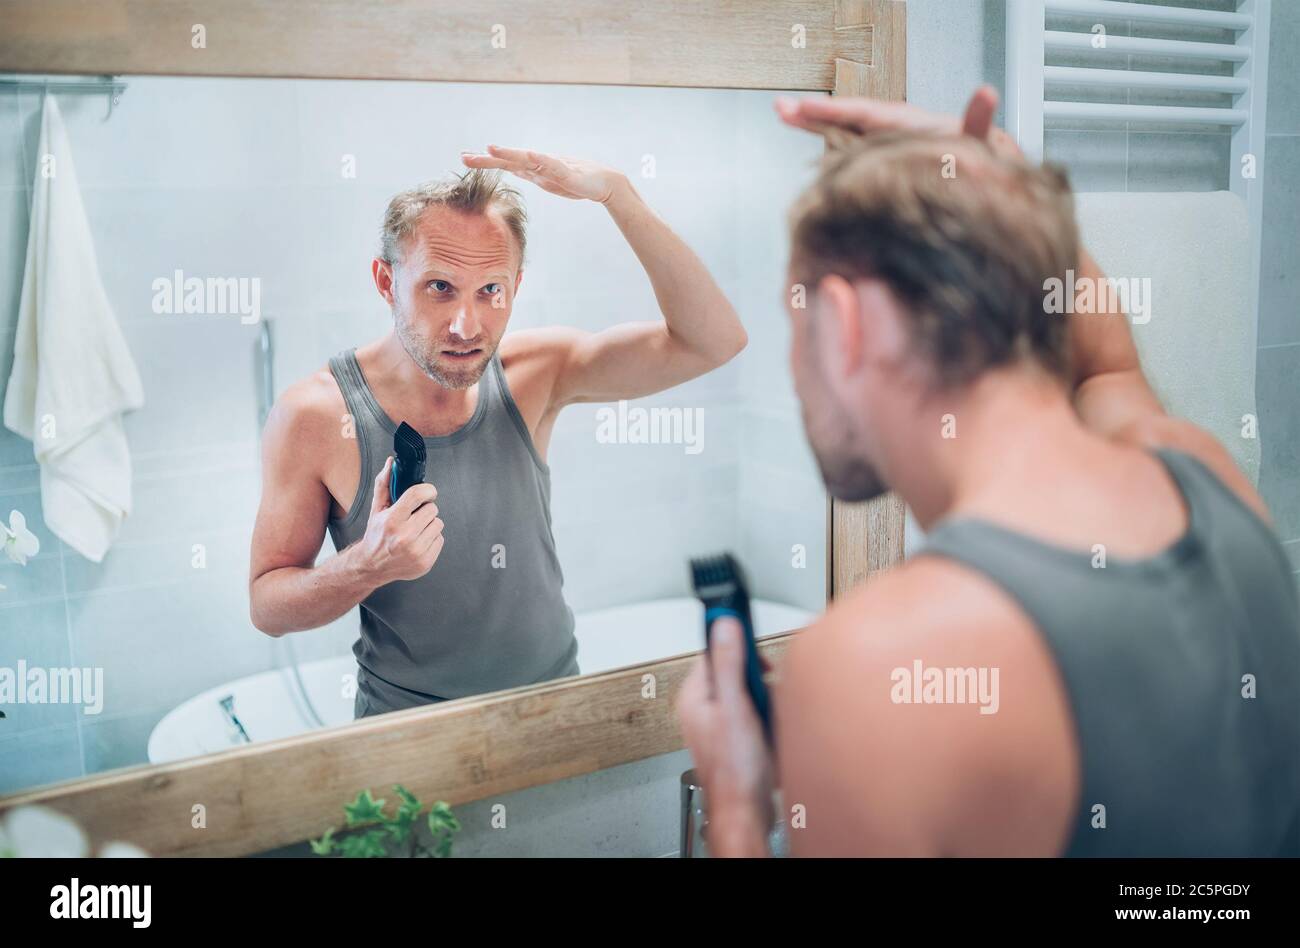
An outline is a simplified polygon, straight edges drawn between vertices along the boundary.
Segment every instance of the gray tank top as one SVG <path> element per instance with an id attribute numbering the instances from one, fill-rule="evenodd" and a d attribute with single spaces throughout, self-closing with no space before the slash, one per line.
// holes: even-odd
<path id="1" fill-rule="evenodd" d="M 563 579 L 551 526 L 549 469 L 538 454 L 508 387 L 498 355 L 494 355 L 478 385 L 475 412 L 462 428 L 446 436 L 425 438 L 427 457 L 425 480 L 437 486 L 439 515 L 444 522 L 445 547 L 431 571 L 419 579 L 393 582 L 377 589 L 360 604 L 360 636 L 353 648 L 369 713 L 524 685 L 577 672 L 573 614 L 562 594 Z M 338 551 L 362 538 L 368 521 L 374 480 L 391 452 L 397 424 L 382 410 L 365 380 L 353 349 L 333 357 L 329 364 L 352 417 L 361 458 L 360 482 L 348 513 L 327 526 Z M 376 687 L 367 687 L 366 675 L 377 677 Z"/>
<path id="2" fill-rule="evenodd" d="M 1067 690 L 1081 754 L 1082 792 L 1066 856 L 1269 856 L 1294 853 L 1300 810 L 1300 609 L 1295 582 L 1281 545 L 1264 522 L 1197 460 L 1180 452 L 1155 451 L 1176 481 L 1190 511 L 1190 527 L 1173 546 L 1151 558 L 1127 561 L 1109 557 L 1104 568 L 1093 568 L 1091 555 L 1050 545 L 984 521 L 962 518 L 942 522 L 928 536 L 922 554 L 949 557 L 988 577 L 1016 599 L 1051 648 Z M 1105 828 L 1093 828 L 1095 805 L 1104 805 Z M 1253 676 L 1256 697 L 1243 697 L 1246 675 Z"/>

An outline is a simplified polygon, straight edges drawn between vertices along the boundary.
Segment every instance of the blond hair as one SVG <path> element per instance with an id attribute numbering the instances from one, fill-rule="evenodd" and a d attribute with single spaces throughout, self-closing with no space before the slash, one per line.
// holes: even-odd
<path id="1" fill-rule="evenodd" d="M 482 214 L 494 206 L 499 211 L 518 244 L 519 262 L 523 263 L 526 245 L 526 211 L 520 194 L 515 188 L 503 183 L 499 170 L 471 169 L 464 173 L 425 183 L 397 194 L 390 200 L 383 219 L 379 257 L 393 266 L 401 260 L 403 243 L 413 230 L 420 217 L 429 207 L 440 206 L 468 213 Z"/>
<path id="2" fill-rule="evenodd" d="M 793 206 L 790 216 L 793 278 L 811 288 L 827 274 L 882 280 L 908 312 L 911 339 L 941 385 L 962 385 L 989 369 L 1029 356 L 1063 380 L 1070 376 L 1067 321 L 1044 310 L 1045 281 L 1078 266 L 1080 247 L 1069 180 L 1061 169 L 997 155 L 982 142 L 967 136 L 909 132 L 870 136 L 829 152 L 817 179 Z"/>

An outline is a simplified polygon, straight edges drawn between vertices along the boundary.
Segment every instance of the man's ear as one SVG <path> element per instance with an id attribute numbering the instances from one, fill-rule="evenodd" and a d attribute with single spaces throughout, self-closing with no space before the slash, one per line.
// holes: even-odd
<path id="1" fill-rule="evenodd" d="M 394 277 L 391 265 L 377 256 L 372 261 L 372 274 L 377 290 L 387 303 L 392 306 L 394 301 L 393 294 L 393 287 Z"/>
<path id="2" fill-rule="evenodd" d="M 847 377 L 855 374 L 861 369 L 864 357 L 864 339 L 859 300 L 853 284 L 838 274 L 829 274 L 821 279 L 817 289 L 820 312 L 817 336 L 823 365 L 836 365 L 840 376 Z"/>
<path id="3" fill-rule="evenodd" d="M 857 282 L 855 286 L 867 360 L 892 367 L 898 365 L 907 355 L 909 338 L 905 314 L 896 297 L 886 284 L 878 279 L 864 279 Z"/>
<path id="4" fill-rule="evenodd" d="M 524 271 L 521 266 L 517 271 L 514 288 L 514 295 L 517 296 L 519 287 L 522 281 Z"/>

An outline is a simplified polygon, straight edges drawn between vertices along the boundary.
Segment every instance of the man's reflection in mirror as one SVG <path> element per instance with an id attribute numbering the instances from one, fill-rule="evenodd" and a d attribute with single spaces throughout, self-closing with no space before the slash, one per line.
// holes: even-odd
<path id="1" fill-rule="evenodd" d="M 733 308 L 695 254 L 644 201 L 624 173 L 590 162 L 489 145 L 487 153 L 461 155 L 468 171 L 397 194 L 388 205 L 372 270 L 376 290 L 392 311 L 392 327 L 381 337 L 338 354 L 316 372 L 290 386 L 276 402 L 263 433 L 263 489 L 252 541 L 250 587 L 251 621 L 271 637 L 321 627 L 360 605 L 355 715 L 359 717 L 578 674 L 577 642 L 551 526 L 548 444 L 558 414 L 566 405 L 644 397 L 686 382 L 726 363 L 746 346 L 747 336 Z M 620 323 L 594 333 L 562 325 L 507 332 L 515 300 L 523 289 L 527 243 L 526 208 L 504 174 L 520 177 L 559 197 L 602 204 L 643 266 L 662 312 L 661 320 Z M 403 421 L 424 440 L 425 479 L 394 498 L 391 486 L 395 433 Z M 327 529 L 338 553 L 316 564 Z"/>

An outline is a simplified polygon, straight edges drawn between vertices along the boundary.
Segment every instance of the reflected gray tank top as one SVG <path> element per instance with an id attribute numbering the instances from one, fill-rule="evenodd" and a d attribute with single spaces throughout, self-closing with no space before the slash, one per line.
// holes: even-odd
<path id="1" fill-rule="evenodd" d="M 1176 481 L 1190 511 L 1190 528 L 1173 546 L 1151 558 L 1129 562 L 1109 557 L 1105 568 L 1093 568 L 1091 555 L 1043 543 L 984 521 L 960 518 L 942 522 L 929 534 L 921 554 L 949 557 L 988 577 L 1018 601 L 1051 648 L 1068 693 L 1081 754 L 1082 792 L 1066 856 L 1267 856 L 1296 853 L 1300 796 L 1300 608 L 1295 581 L 1283 550 L 1271 530 L 1200 462 L 1180 452 L 1155 451 Z M 1095 805 L 1104 805 L 1105 828 L 1093 828 Z M 1254 676 L 1255 698 L 1243 697 L 1246 675 Z"/>
<path id="2" fill-rule="evenodd" d="M 444 550 L 428 574 L 412 581 L 397 581 L 378 588 L 360 604 L 360 636 L 353 650 L 359 666 L 359 687 L 368 693 L 368 713 L 524 685 L 577 672 L 573 614 L 562 595 L 563 578 L 551 526 L 549 469 L 539 456 L 508 388 L 498 354 L 494 355 L 478 384 L 476 409 L 467 424 L 449 435 L 424 439 L 427 452 L 425 479 L 438 489 L 437 504 L 444 525 Z M 338 551 L 362 538 L 368 521 L 374 480 L 391 452 L 397 424 L 382 410 L 365 380 L 353 349 L 333 357 L 329 364 L 352 417 L 361 458 L 361 478 L 349 511 L 342 519 L 331 518 L 327 528 Z M 381 680 L 367 689 L 367 674 Z M 400 703 L 390 696 L 405 690 Z"/>

